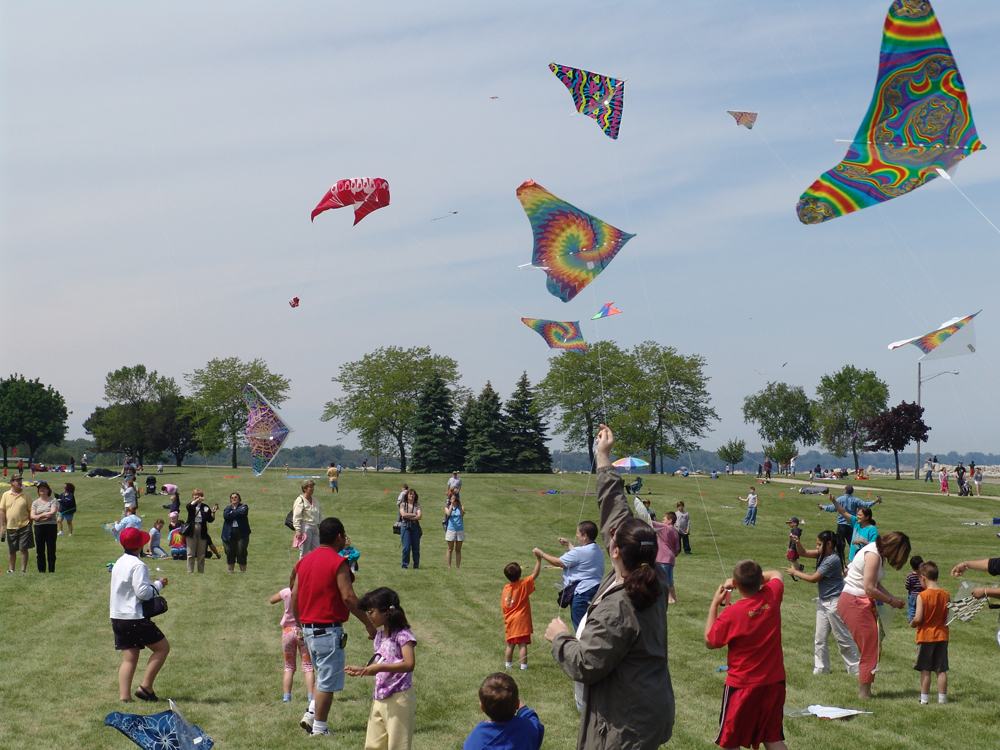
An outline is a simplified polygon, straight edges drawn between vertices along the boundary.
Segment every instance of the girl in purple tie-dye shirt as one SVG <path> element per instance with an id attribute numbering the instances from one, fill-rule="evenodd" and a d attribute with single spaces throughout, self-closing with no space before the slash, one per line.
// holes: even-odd
<path id="1" fill-rule="evenodd" d="M 389 588 L 382 587 L 364 595 L 358 602 L 359 608 L 365 611 L 375 627 L 380 628 L 374 642 L 374 655 L 366 667 L 346 666 L 344 672 L 354 677 L 375 675 L 374 699 L 369 720 L 365 747 L 369 750 L 379 749 L 386 750 L 399 748 L 407 750 L 411 747 L 415 721 L 415 698 L 412 686 L 412 674 L 415 664 L 415 652 L 416 638 L 411 631 L 397 594 Z"/>

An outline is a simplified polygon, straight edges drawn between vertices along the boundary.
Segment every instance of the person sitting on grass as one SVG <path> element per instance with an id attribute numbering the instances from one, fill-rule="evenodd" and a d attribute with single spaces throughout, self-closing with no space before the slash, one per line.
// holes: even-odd
<path id="1" fill-rule="evenodd" d="M 479 690 L 480 709 L 489 718 L 477 725 L 463 743 L 463 750 L 540 750 L 544 737 L 544 727 L 534 710 L 528 707 L 520 700 L 517 684 L 509 675 L 502 673 L 493 673 L 484 680 Z"/>
<path id="2" fill-rule="evenodd" d="M 947 623 L 950 595 L 937 584 L 939 572 L 937 565 L 932 561 L 925 561 L 919 567 L 920 582 L 924 589 L 917 597 L 915 614 L 911 621 L 910 626 L 917 629 L 916 638 L 918 653 L 914 669 L 921 672 L 919 704 L 925 705 L 929 703 L 929 691 L 932 671 L 937 675 L 938 703 L 947 703 L 948 648 L 949 630 Z"/>
<path id="3" fill-rule="evenodd" d="M 816 540 L 817 546 L 815 550 L 808 550 L 803 547 L 799 538 L 790 533 L 790 539 L 795 545 L 800 556 L 817 559 L 816 573 L 804 573 L 800 564 L 785 570 L 795 580 L 799 579 L 818 585 L 816 624 L 814 640 L 814 676 L 831 672 L 828 644 L 829 636 L 833 634 L 849 675 L 857 675 L 859 668 L 859 655 L 848 629 L 838 613 L 838 601 L 843 588 L 844 551 L 842 539 L 833 531 L 825 530 L 820 532 Z"/>
<path id="4" fill-rule="evenodd" d="M 139 554 L 150 538 L 148 534 L 138 529 L 129 527 L 120 532 L 119 541 L 123 548 L 123 554 L 114 564 L 111 571 L 110 604 L 110 615 L 116 650 L 122 651 L 123 660 L 119 672 L 120 701 L 132 703 L 131 688 L 141 649 L 149 647 L 151 653 L 142 682 L 134 695 L 141 700 L 153 702 L 160 701 L 153 689 L 153 683 L 170 650 L 169 642 L 157 626 L 144 615 L 142 603 L 153 598 L 167 585 L 168 578 L 162 577 L 151 583 L 148 568 L 139 560 Z"/>
<path id="5" fill-rule="evenodd" d="M 375 686 L 372 705 L 366 733 L 365 750 L 403 750 L 411 747 L 415 724 L 416 701 L 412 685 L 412 675 L 415 665 L 414 647 L 418 641 L 411 630 L 397 593 L 389 588 L 381 587 L 362 596 L 358 603 L 360 609 L 366 611 L 374 627 L 379 629 L 374 640 L 374 657 L 366 667 L 346 666 L 345 673 L 353 677 L 375 676 Z"/>
<path id="6" fill-rule="evenodd" d="M 155 558 L 165 558 L 169 556 L 161 548 L 161 531 L 164 525 L 164 519 L 157 519 L 154 524 L 150 532 L 149 555 Z"/>
<path id="7" fill-rule="evenodd" d="M 531 636 L 533 629 L 530 600 L 530 596 L 535 590 L 535 581 L 540 574 L 542 558 L 539 550 L 535 550 L 536 562 L 532 574 L 521 580 L 521 566 L 515 562 L 509 563 L 504 569 L 504 574 L 509 582 L 503 589 L 501 601 L 506 642 L 505 655 L 505 669 L 513 668 L 513 655 L 514 645 L 518 646 L 521 670 L 527 670 L 527 647 L 531 642 Z"/>
<path id="8" fill-rule="evenodd" d="M 722 748 L 759 747 L 762 743 L 766 750 L 785 750 L 782 722 L 785 697 L 785 674 L 781 641 L 781 605 L 783 597 L 783 578 L 779 571 L 763 571 L 755 561 L 747 559 L 736 564 L 733 577 L 720 584 L 713 597 L 706 622 L 704 636 L 706 648 L 713 649 L 728 646 L 727 662 L 728 668 L 723 698 L 719 732 L 715 742 Z M 719 607 L 732 588 L 738 589 L 742 599 L 719 613 Z"/>

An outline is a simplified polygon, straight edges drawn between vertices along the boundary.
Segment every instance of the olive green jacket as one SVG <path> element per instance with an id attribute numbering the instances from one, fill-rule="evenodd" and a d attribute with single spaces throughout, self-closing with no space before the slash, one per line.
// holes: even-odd
<path id="1" fill-rule="evenodd" d="M 675 706 L 668 666 L 666 607 L 669 584 L 665 573 L 657 566 L 657 575 L 662 588 L 661 594 L 651 607 L 637 613 L 621 584 L 616 584 L 614 568 L 604 578 L 588 609 L 586 624 L 581 640 L 569 633 L 560 634 L 552 642 L 552 655 L 569 678 L 584 684 L 584 701 L 578 738 L 578 750 L 654 750 L 671 738 Z M 596 471 L 601 534 L 607 548 L 611 531 L 632 517 L 619 475 L 613 467 L 601 467 Z"/>

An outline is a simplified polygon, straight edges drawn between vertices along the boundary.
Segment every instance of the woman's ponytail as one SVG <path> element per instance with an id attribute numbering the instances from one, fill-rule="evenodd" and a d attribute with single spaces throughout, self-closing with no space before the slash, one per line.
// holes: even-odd
<path id="1" fill-rule="evenodd" d="M 626 573 L 624 580 L 625 593 L 637 611 L 642 611 L 652 606 L 663 593 L 655 568 L 657 549 L 657 540 L 655 532 L 644 521 L 632 518 L 616 529 L 615 539 Z"/>

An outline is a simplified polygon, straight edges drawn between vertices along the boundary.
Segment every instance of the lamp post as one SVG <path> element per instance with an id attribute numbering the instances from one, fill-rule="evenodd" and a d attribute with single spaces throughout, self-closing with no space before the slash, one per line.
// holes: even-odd
<path id="1" fill-rule="evenodd" d="M 960 372 L 953 370 L 947 371 L 943 371 L 925 378 L 921 377 L 921 363 L 918 359 L 918 382 L 917 405 L 921 407 L 921 386 L 923 382 L 927 382 L 936 378 L 942 375 L 949 374 L 958 375 Z M 919 480 L 921 467 L 920 460 L 920 440 L 916 441 L 916 454 L 915 479 Z"/>

